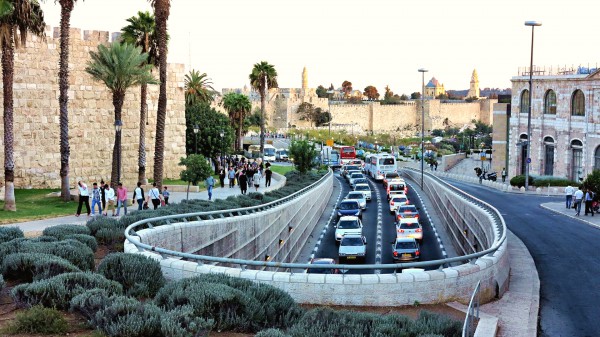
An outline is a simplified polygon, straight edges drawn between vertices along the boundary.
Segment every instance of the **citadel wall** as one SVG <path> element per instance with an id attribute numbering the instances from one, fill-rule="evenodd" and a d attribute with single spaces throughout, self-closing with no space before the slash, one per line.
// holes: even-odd
<path id="1" fill-rule="evenodd" d="M 55 188 L 60 187 L 59 102 L 58 66 L 60 49 L 59 29 L 46 28 L 46 41 L 35 37 L 30 38 L 25 47 L 16 51 L 14 67 L 14 129 L 15 183 L 16 187 Z M 71 28 L 69 69 L 70 73 L 69 106 L 70 186 L 75 186 L 78 180 L 90 182 L 109 179 L 114 141 L 114 108 L 112 102 L 112 95 L 103 83 L 94 81 L 84 70 L 90 58 L 89 52 L 97 50 L 98 44 L 109 44 L 109 33 L 102 31 L 83 31 Z M 180 158 L 185 156 L 185 104 L 183 86 L 185 70 L 183 64 L 170 64 L 168 68 L 167 99 L 167 112 L 165 128 L 165 155 L 164 166 L 165 178 L 178 178 L 181 169 L 178 165 Z M 124 184 L 131 189 L 137 183 L 140 100 L 140 87 L 132 87 L 127 92 L 122 113 L 123 126 L 122 137 L 122 174 Z M 148 90 L 148 119 L 146 127 L 146 176 L 152 178 L 156 130 L 157 108 L 159 85 L 149 85 Z M 4 160 L 4 154 L 0 152 L 0 162 Z M 158 70 L 152 72 L 158 78 Z M 1 138 L 0 146 L 5 146 Z M 4 125 L 0 124 L 0 133 Z"/>

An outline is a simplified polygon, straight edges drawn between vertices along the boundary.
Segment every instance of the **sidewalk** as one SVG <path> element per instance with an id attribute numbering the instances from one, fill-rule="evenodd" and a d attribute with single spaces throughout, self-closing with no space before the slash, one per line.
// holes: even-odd
<path id="1" fill-rule="evenodd" d="M 63 224 L 72 224 L 85 225 L 92 217 L 87 217 L 84 212 L 81 216 L 77 217 L 73 215 L 59 217 L 41 220 L 8 224 L 2 226 L 10 226 L 19 227 L 23 232 L 33 234 L 43 231 L 46 227 Z M 224 188 L 219 187 L 213 188 L 213 193 L 212 200 L 221 199 L 225 199 L 230 196 L 234 196 L 242 194 L 241 193 L 238 185 L 230 189 L 226 184 Z M 261 180 L 261 185 L 258 190 L 259 193 L 264 193 L 285 185 L 285 177 L 273 172 L 271 187 L 264 188 L 264 179 Z M 186 199 L 186 192 L 171 192 L 169 203 L 178 203 Z M 200 192 L 189 192 L 189 199 L 195 199 L 208 200 L 208 191 L 202 191 Z M 137 211 L 137 205 L 128 206 L 128 211 Z M 253 186 L 248 188 L 248 193 L 256 192 Z M 73 213 L 77 210 L 75 206 Z M 123 209 L 121 209 L 121 216 L 123 213 Z M 127 193 L 131 194 L 132 192 Z"/>
<path id="2" fill-rule="evenodd" d="M 580 216 L 575 216 L 575 209 L 567 209 L 564 201 L 562 202 L 552 202 L 544 203 L 540 205 L 541 207 L 566 216 L 579 220 L 588 224 L 592 226 L 600 229 L 600 214 L 596 214 L 595 216 L 588 215 L 586 216 L 584 215 L 585 211 L 585 205 L 582 205 L 580 213 Z"/>

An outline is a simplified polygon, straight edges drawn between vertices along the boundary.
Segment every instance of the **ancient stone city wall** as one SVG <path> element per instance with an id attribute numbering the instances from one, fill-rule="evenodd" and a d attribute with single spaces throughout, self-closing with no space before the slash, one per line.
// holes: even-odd
<path id="1" fill-rule="evenodd" d="M 55 188 L 60 186 L 59 105 L 58 63 L 60 50 L 59 28 L 52 30 L 48 27 L 46 31 L 46 41 L 36 38 L 30 38 L 25 47 L 15 52 L 14 101 L 14 129 L 15 183 L 17 187 Z M 112 102 L 112 95 L 103 83 L 94 81 L 85 71 L 86 64 L 90 59 L 89 52 L 96 50 L 99 44 L 108 44 L 110 33 L 101 31 L 84 31 L 83 38 L 80 29 L 71 29 L 69 70 L 70 74 L 69 105 L 70 185 L 74 187 L 79 179 L 89 182 L 110 178 L 112 154 L 114 139 L 114 108 Z M 170 64 L 168 70 L 167 97 L 167 112 L 165 130 L 165 151 L 164 170 L 166 178 L 178 178 L 181 168 L 177 165 L 181 157 L 185 155 L 185 117 L 183 84 L 184 66 L 180 64 Z M 130 189 L 137 182 L 140 102 L 140 86 L 128 89 L 122 113 L 123 126 L 122 169 L 122 180 Z M 149 115 L 146 130 L 146 176 L 152 178 L 155 142 L 157 108 L 159 85 L 150 85 L 148 89 L 148 105 Z M 4 161 L 4 154 L 0 152 L 0 161 Z M 158 78 L 158 69 L 152 71 Z M 0 144 L 4 146 L 2 138 Z"/>

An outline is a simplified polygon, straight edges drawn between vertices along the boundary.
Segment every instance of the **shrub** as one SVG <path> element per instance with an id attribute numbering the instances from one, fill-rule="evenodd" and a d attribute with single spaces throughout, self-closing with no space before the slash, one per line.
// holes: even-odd
<path id="1" fill-rule="evenodd" d="M 106 256 L 102 261 L 98 268 L 98 272 L 108 279 L 119 282 L 123 287 L 126 294 L 137 297 L 154 297 L 160 288 L 164 285 L 165 281 L 159 262 L 151 258 L 137 254 L 119 253 L 114 253 Z"/>
<path id="2" fill-rule="evenodd" d="M 263 330 L 259 332 L 254 336 L 256 337 L 289 337 L 291 336 L 284 333 L 280 330 L 271 328 L 272 329 Z"/>
<path id="3" fill-rule="evenodd" d="M 4 288 L 6 284 L 5 283 L 4 279 L 2 275 L 0 275 L 0 290 L 1 292 Z"/>
<path id="4" fill-rule="evenodd" d="M 85 226 L 79 225 L 72 225 L 67 224 L 63 225 L 58 225 L 45 228 L 42 235 L 49 236 L 53 236 L 61 240 L 65 238 L 65 236 L 73 234 L 83 234 L 90 235 L 91 233 L 90 229 Z"/>
<path id="5" fill-rule="evenodd" d="M 578 183 L 565 178 L 550 176 L 535 176 L 533 184 L 537 187 L 547 187 L 548 185 L 553 186 L 577 186 L 580 184 Z"/>
<path id="6" fill-rule="evenodd" d="M 124 231 L 120 229 L 100 228 L 96 233 L 96 238 L 98 243 L 106 245 L 112 245 L 118 242 L 122 242 L 125 240 Z"/>
<path id="7" fill-rule="evenodd" d="M 161 316 L 163 313 L 160 308 L 151 303 L 142 303 L 135 299 L 121 296 L 117 296 L 112 300 L 110 304 L 103 309 L 97 312 L 90 323 L 95 327 L 109 336 L 137 337 L 158 336 L 163 336 L 161 329 Z"/>
<path id="8" fill-rule="evenodd" d="M 523 175 L 519 175 L 512 177 L 510 180 L 510 185 L 512 186 L 516 186 L 520 188 L 520 187 L 525 186 L 525 176 Z M 529 179 L 529 184 L 531 187 L 534 183 L 535 179 L 530 174 Z"/>
<path id="9" fill-rule="evenodd" d="M 25 236 L 24 235 L 21 229 L 17 227 L 0 227 L 0 243 L 8 242 L 16 238 L 22 238 Z"/>
<path id="10" fill-rule="evenodd" d="M 90 231 L 89 235 L 95 236 L 98 230 L 105 228 L 112 229 L 120 226 L 120 221 L 116 219 L 108 217 L 104 217 L 100 216 L 87 221 L 86 226 Z"/>
<path id="11" fill-rule="evenodd" d="M 111 300 L 111 294 L 104 289 L 100 288 L 93 288 L 83 292 L 78 295 L 73 297 L 70 302 L 70 306 L 69 310 L 74 312 L 78 312 L 88 320 L 94 318 L 95 314 L 108 306 Z M 113 296 L 119 296 L 118 294 Z"/>
<path id="12" fill-rule="evenodd" d="M 56 237 L 52 236 L 47 236 L 43 235 L 41 236 L 29 239 L 28 241 L 31 242 L 54 242 L 59 241 Z"/>
<path id="13" fill-rule="evenodd" d="M 54 255 L 39 253 L 14 253 L 5 257 L 0 266 L 1 273 L 8 278 L 18 278 L 27 281 L 44 279 L 68 272 L 79 272 L 81 270 L 68 261 Z"/>
<path id="14" fill-rule="evenodd" d="M 74 272 L 58 275 L 46 280 L 41 280 L 31 283 L 18 285 L 12 290 L 11 295 L 17 303 L 29 305 L 35 305 L 40 304 L 47 307 L 54 307 L 60 309 L 65 309 L 69 308 L 71 299 L 87 290 L 95 288 L 105 289 L 109 294 L 122 294 L 122 286 L 118 283 L 107 279 L 101 275 L 88 272 Z"/>
<path id="15" fill-rule="evenodd" d="M 195 337 L 208 336 L 214 322 L 213 320 L 209 320 L 199 317 L 195 317 L 193 308 L 189 306 L 183 306 L 165 313 L 161 317 L 161 331 L 165 336 L 174 337 Z"/>
<path id="16" fill-rule="evenodd" d="M 52 254 L 64 258 L 82 270 L 93 270 L 95 266 L 94 257 L 94 252 L 86 245 L 76 240 L 70 239 L 54 242 L 40 242 L 24 241 L 19 244 L 15 252 L 39 253 Z"/>
<path id="17" fill-rule="evenodd" d="M 96 252 L 97 250 L 98 245 L 95 237 L 85 234 L 72 234 L 64 236 L 64 239 L 71 239 L 76 240 L 84 244 L 90 248 L 93 252 Z"/>
<path id="18" fill-rule="evenodd" d="M 23 242 L 27 242 L 28 240 L 24 238 L 16 238 L 7 242 L 1 243 L 0 244 L 0 261 L 2 261 L 7 255 L 15 253 L 19 251 L 19 248 Z"/>
<path id="19" fill-rule="evenodd" d="M 68 330 L 68 323 L 60 312 L 55 309 L 45 308 L 41 306 L 35 306 L 24 312 L 17 314 L 13 324 L 10 325 L 8 329 L 10 333 L 15 334 L 19 333 L 28 334 L 59 334 L 64 335 Z"/>

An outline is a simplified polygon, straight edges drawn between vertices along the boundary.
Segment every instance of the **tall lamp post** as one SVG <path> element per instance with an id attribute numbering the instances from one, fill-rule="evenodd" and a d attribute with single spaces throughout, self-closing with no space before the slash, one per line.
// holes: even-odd
<path id="1" fill-rule="evenodd" d="M 531 158 L 530 159 L 531 133 L 531 126 L 532 104 L 532 95 L 533 97 L 532 88 L 533 62 L 534 34 L 534 28 L 543 24 L 537 21 L 526 21 L 524 26 L 531 26 L 531 45 L 529 77 L 529 104 L 528 108 L 527 129 L 526 159 L 526 163 L 525 180 L 525 190 L 528 191 L 529 183 L 529 178 Z"/>
<path id="2" fill-rule="evenodd" d="M 118 185 L 121 181 L 121 147 L 122 149 L 121 142 L 121 133 L 123 124 L 121 120 L 116 120 L 114 124 L 115 129 L 117 136 L 117 182 L 112 183 Z"/>
<path id="3" fill-rule="evenodd" d="M 222 129 L 219 134 L 220 136 L 220 167 L 223 167 L 223 142 L 224 132 Z"/>
<path id="4" fill-rule="evenodd" d="M 425 88 L 424 83 L 424 76 L 427 71 L 428 73 L 428 70 L 424 68 L 421 68 L 417 70 L 422 73 L 422 82 L 421 105 L 421 179 L 420 184 L 421 190 L 423 190 L 424 172 L 424 92 Z"/>
<path id="5" fill-rule="evenodd" d="M 193 128 L 194 136 L 195 145 L 194 148 L 194 154 L 196 154 L 198 153 L 197 148 L 197 135 L 199 131 L 199 125 L 195 124 Z"/>

